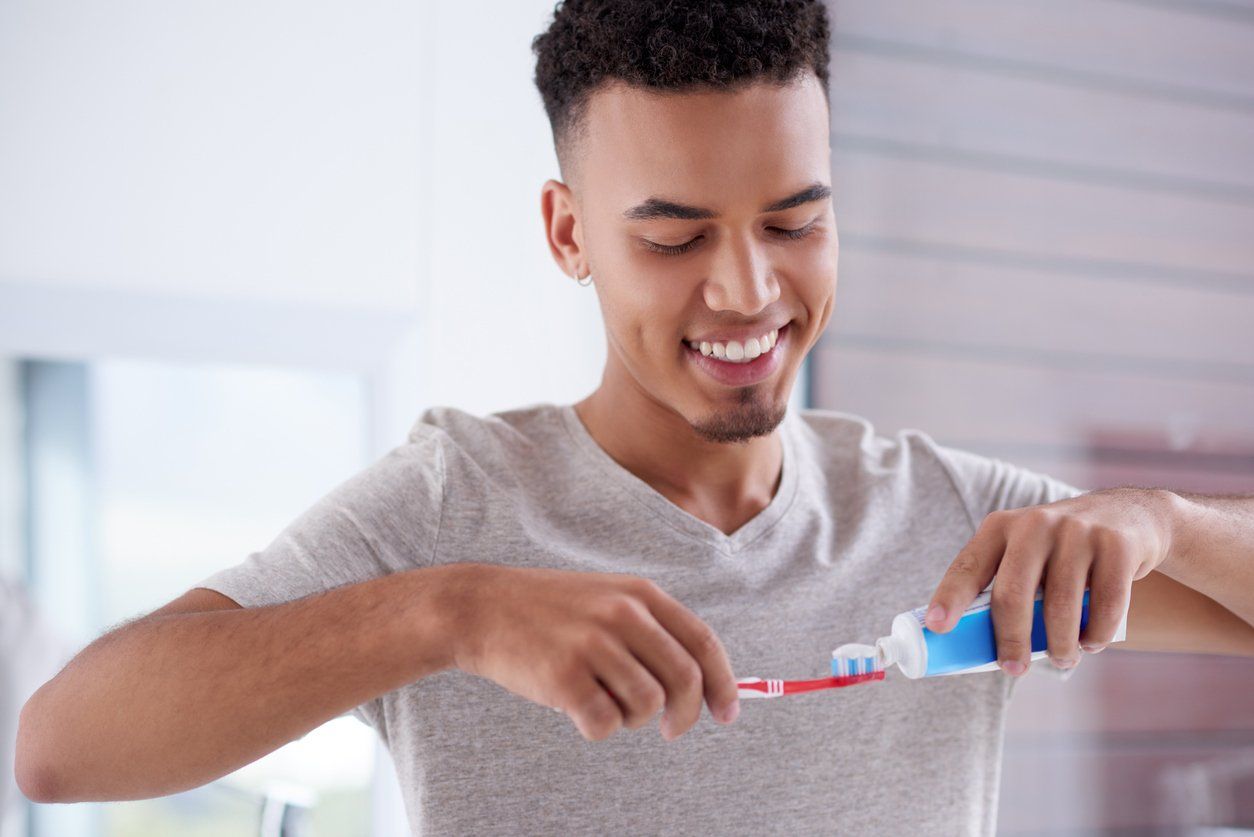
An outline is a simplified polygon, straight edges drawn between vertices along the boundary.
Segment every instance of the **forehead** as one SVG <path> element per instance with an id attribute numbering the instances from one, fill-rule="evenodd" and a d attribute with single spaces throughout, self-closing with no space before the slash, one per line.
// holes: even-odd
<path id="1" fill-rule="evenodd" d="M 646 197 L 660 194 L 680 201 L 688 198 L 718 209 L 761 204 L 811 183 L 830 181 L 829 113 L 822 86 L 811 72 L 784 86 L 759 81 L 731 92 L 705 90 L 665 93 L 617 84 L 597 90 L 589 99 L 580 151 L 580 169 L 589 196 L 607 208 L 631 205 Z"/>

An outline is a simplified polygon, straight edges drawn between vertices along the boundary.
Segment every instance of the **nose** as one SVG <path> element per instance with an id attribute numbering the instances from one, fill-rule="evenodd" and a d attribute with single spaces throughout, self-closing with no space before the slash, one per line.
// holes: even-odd
<path id="1" fill-rule="evenodd" d="M 747 317 L 754 316 L 780 298 L 780 289 L 769 259 L 753 241 L 742 238 L 734 238 L 729 240 L 711 264 L 712 273 L 705 283 L 703 293 L 706 304 L 712 310 L 730 310 Z"/>

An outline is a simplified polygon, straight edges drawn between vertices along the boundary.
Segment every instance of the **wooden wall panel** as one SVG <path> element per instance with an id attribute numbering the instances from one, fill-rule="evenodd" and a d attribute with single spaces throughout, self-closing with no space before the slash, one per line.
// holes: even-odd
<path id="1" fill-rule="evenodd" d="M 1127 278 L 1112 280 L 1100 276 L 1032 267 L 970 263 L 924 255 L 878 251 L 852 246 L 842 249 L 835 311 L 825 339 L 868 338 L 923 347 L 949 345 L 982 350 L 995 357 L 1012 348 L 1025 361 L 1057 354 L 1088 361 L 1099 356 L 1106 366 L 1128 370 L 1147 368 L 1160 374 L 1254 382 L 1254 280 L 1249 293 Z"/>
<path id="2" fill-rule="evenodd" d="M 1144 446 L 1144 439 L 1183 439 L 1184 450 L 1201 428 L 1241 446 L 1245 454 L 1254 451 L 1254 385 L 1240 381 L 1210 380 L 1105 369 L 1082 358 L 1050 358 L 1048 362 L 1026 362 L 1012 354 L 1000 355 L 992 351 L 978 358 L 962 351 L 937 348 L 927 352 L 842 337 L 834 332 L 813 354 L 816 371 L 812 392 L 817 405 L 872 417 L 878 429 L 891 432 L 904 427 L 922 428 L 942 442 L 1032 446 L 1044 443 L 1089 444 L 1095 439 L 1110 448 L 1125 434 L 1132 446 Z"/>
<path id="3" fill-rule="evenodd" d="M 1202 492 L 1254 493 L 1254 0 L 1059 0 L 1047 4 L 999 0 L 845 0 L 833 4 L 832 122 L 833 189 L 842 250 L 835 315 L 812 358 L 810 390 L 814 406 L 864 415 L 885 435 L 906 427 L 922 428 L 940 442 L 1002 458 L 1086 488 L 1146 484 Z M 1068 682 L 1034 672 L 1017 686 L 1007 727 L 998 833 L 1155 832 L 1180 826 L 1254 823 L 1253 660 L 1111 651 L 1085 661 Z"/>
<path id="4" fill-rule="evenodd" d="M 1225 275 L 1237 290 L 1254 287 L 1254 206 L 1170 190 L 1149 190 L 1076 176 L 1061 177 L 992 159 L 972 159 L 964 155 L 845 145 L 837 135 L 833 149 L 833 188 L 837 222 L 842 235 L 938 242 L 965 249 L 1045 255 L 1079 261 L 1145 264 L 1169 268 L 1184 276 L 1211 273 Z"/>
<path id="5" fill-rule="evenodd" d="M 993 74 L 1046 77 L 1074 87 L 1113 86 L 1137 95 L 1204 100 L 1218 107 L 1254 107 L 1254 56 L 1248 44 L 1254 10 L 1223 2 L 1114 2 L 1099 0 L 1054 0 L 1044 3 L 1021 0 L 840 0 L 832 4 L 836 46 L 913 57 L 930 57 L 934 63 L 957 63 L 981 67 Z"/>
<path id="6" fill-rule="evenodd" d="M 942 148 L 951 153 L 981 154 L 1008 164 L 1150 187 L 1154 186 L 1247 202 L 1254 201 L 1254 108 L 1217 109 L 1203 101 L 1137 96 L 1117 88 L 1064 86 L 1049 78 L 992 73 L 980 66 L 942 64 L 850 48 L 835 50 L 831 67 L 834 131 L 841 140 L 917 149 Z M 1196 154 L 1199 145 L 1207 148 L 1207 154 Z"/>

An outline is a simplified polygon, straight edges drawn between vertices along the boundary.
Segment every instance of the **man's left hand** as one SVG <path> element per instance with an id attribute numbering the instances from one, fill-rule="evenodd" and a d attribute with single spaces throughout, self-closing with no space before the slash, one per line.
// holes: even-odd
<path id="1" fill-rule="evenodd" d="M 1129 606 L 1133 581 L 1144 578 L 1165 560 L 1171 548 L 1171 493 L 1152 489 L 1118 488 L 1097 491 L 1052 503 L 990 513 L 947 570 L 928 605 L 926 627 L 941 634 L 951 629 L 972 600 L 992 582 L 991 607 L 1000 667 L 1015 676 L 1025 673 L 1030 662 L 1035 593 L 1043 583 L 1043 614 L 1050 658 L 1057 668 L 1074 668 L 1080 657 L 1080 648 L 1094 654 L 1111 642 Z M 1090 594 L 1087 623 L 1081 636 L 1082 598 L 1087 587 Z"/>

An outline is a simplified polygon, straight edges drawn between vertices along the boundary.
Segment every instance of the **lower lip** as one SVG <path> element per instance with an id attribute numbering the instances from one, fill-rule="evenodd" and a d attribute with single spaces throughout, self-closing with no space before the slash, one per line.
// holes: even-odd
<path id="1" fill-rule="evenodd" d="M 685 342 L 681 344 L 691 359 L 700 369 L 720 383 L 730 386 L 747 386 L 761 381 L 771 376 L 780 367 L 782 354 L 781 349 L 785 346 L 791 323 L 788 323 L 779 330 L 776 343 L 772 350 L 746 363 L 732 363 L 703 355 L 698 349 L 694 349 Z"/>

